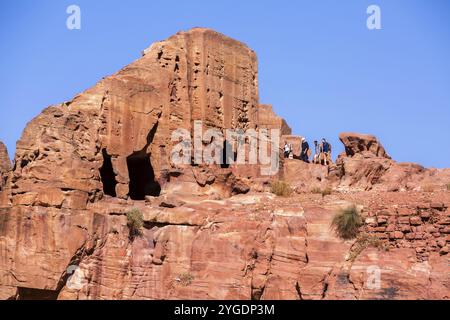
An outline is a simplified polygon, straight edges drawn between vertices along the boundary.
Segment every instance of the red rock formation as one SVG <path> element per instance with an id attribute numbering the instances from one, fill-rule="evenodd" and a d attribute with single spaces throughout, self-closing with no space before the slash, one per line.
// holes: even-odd
<path id="1" fill-rule="evenodd" d="M 344 145 L 346 152 L 340 155 L 336 162 L 336 167 L 330 168 L 330 176 L 331 184 L 336 185 L 342 190 L 369 190 L 390 191 L 411 190 L 422 191 L 426 189 L 445 190 L 450 179 L 450 169 L 427 169 L 418 164 L 410 163 L 398 163 L 390 158 L 381 144 L 375 136 L 350 133 L 341 133 L 340 138 Z"/>
<path id="2" fill-rule="evenodd" d="M 98 226 L 89 207 L 104 198 L 114 197 L 133 200 L 143 200 L 148 196 L 177 192 L 229 196 L 234 193 L 248 192 L 249 186 L 238 176 L 251 177 L 252 171 L 210 167 L 204 165 L 175 167 L 169 160 L 172 147 L 171 134 L 175 129 L 183 128 L 193 132 L 195 123 L 201 122 L 203 128 L 235 129 L 278 128 L 285 132 L 291 132 L 285 122 L 266 107 L 259 107 L 256 54 L 245 45 L 211 30 L 198 28 L 177 34 L 165 41 L 153 44 L 140 59 L 66 103 L 49 107 L 29 123 L 17 145 L 14 170 L 7 187 L 11 192 L 12 207 L 3 210 L 1 246 L 4 262 L 0 267 L 3 276 L 8 279 L 2 288 L 24 287 L 28 288 L 57 290 L 65 269 L 77 253 L 93 235 L 92 228 Z"/>
<path id="3" fill-rule="evenodd" d="M 172 145 L 171 134 L 175 129 L 182 128 L 193 131 L 194 121 L 202 121 L 204 128 L 256 128 L 258 117 L 258 95 L 256 54 L 243 44 L 207 29 L 194 29 L 188 32 L 181 32 L 165 41 L 153 44 L 141 58 L 112 76 L 100 81 L 97 85 L 76 97 L 71 102 L 48 108 L 27 126 L 17 146 L 15 178 L 13 185 L 14 193 L 29 198 L 28 204 L 33 204 L 31 193 L 44 198 L 50 185 L 61 198 L 71 196 L 56 190 L 76 190 L 92 201 L 103 193 L 123 198 L 129 195 L 135 199 L 143 199 L 143 195 L 158 195 L 168 181 L 173 171 L 179 171 L 169 161 Z M 146 176 L 147 183 L 142 182 L 140 176 Z M 59 164 L 51 169 L 53 163 Z"/>
<path id="4" fill-rule="evenodd" d="M 11 169 L 11 162 L 9 158 L 7 150 L 5 145 L 0 141 L 0 174 L 3 174 L 7 172 Z"/>
<path id="5" fill-rule="evenodd" d="M 386 158 L 390 159 L 386 152 L 384 148 L 375 136 L 371 135 L 354 133 L 340 133 L 339 137 L 345 148 L 345 152 L 347 157 L 359 156 L 368 157 L 377 157 Z"/>
<path id="6" fill-rule="evenodd" d="M 0 299 L 304 299 L 367 299 L 377 298 L 440 299 L 449 298 L 450 286 L 447 274 L 449 193 L 441 188 L 434 193 L 414 191 L 389 193 L 384 191 L 394 183 L 406 191 L 429 179 L 443 183 L 447 173 L 395 162 L 387 157 L 381 145 L 372 137 L 348 138 L 348 154 L 342 156 L 337 166 L 330 168 L 294 160 L 285 161 L 282 174 L 300 193 L 290 198 L 279 198 L 272 194 L 249 192 L 249 186 L 267 187 L 268 178 L 259 176 L 259 166 L 174 166 L 169 160 L 172 145 L 171 132 L 180 127 L 192 132 L 196 121 L 202 121 L 205 128 L 235 129 L 278 128 L 284 136 L 291 134 L 288 125 L 267 106 L 260 106 L 258 96 L 256 54 L 243 44 L 208 29 L 193 29 L 152 45 L 140 59 L 66 103 L 47 108 L 26 127 L 17 146 L 14 169 L 7 174 L 6 199 L 0 207 Z M 342 241 L 329 228 L 336 210 L 351 203 L 359 203 L 367 223 L 362 229 L 385 242 L 389 252 L 368 247 L 351 260 L 356 241 Z M 132 238 L 127 215 L 135 207 L 143 213 L 143 227 L 139 236 Z M 381 270 L 381 285 L 376 288 L 367 288 L 368 270 L 375 265 Z M 324 196 L 310 193 L 310 187 L 332 187 L 336 190 L 351 191 Z M 377 193 L 355 191 L 377 189 Z M 430 204 L 422 208 L 417 201 Z"/>
<path id="7" fill-rule="evenodd" d="M 7 179 L 10 171 L 11 169 L 11 161 L 8 154 L 6 146 L 0 141 L 0 207 L 7 205 L 8 205 L 8 202 L 9 190 L 6 190 Z"/>

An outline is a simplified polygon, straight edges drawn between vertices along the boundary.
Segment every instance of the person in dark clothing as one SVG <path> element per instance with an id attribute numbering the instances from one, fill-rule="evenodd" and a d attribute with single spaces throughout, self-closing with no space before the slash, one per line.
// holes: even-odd
<path id="1" fill-rule="evenodd" d="M 302 138 L 301 151 L 301 155 L 300 157 L 302 161 L 309 163 L 309 157 L 308 153 L 310 149 L 309 146 L 309 145 L 305 138 Z"/>
<path id="2" fill-rule="evenodd" d="M 322 142 L 320 148 L 321 153 L 321 157 L 325 165 L 329 165 L 331 162 L 331 144 L 324 138 L 323 137 Z"/>

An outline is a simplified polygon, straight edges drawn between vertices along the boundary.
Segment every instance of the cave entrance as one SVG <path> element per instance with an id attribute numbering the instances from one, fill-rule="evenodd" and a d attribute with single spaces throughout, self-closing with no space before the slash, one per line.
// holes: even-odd
<path id="1" fill-rule="evenodd" d="M 104 194 L 114 197 L 116 197 L 116 187 L 117 183 L 116 179 L 116 175 L 114 172 L 112 164 L 111 156 L 107 153 L 106 149 L 102 149 L 103 159 L 103 165 L 100 169 L 100 174 L 103 187 Z"/>
<path id="2" fill-rule="evenodd" d="M 17 300 L 57 300 L 59 293 L 60 292 L 56 290 L 52 290 L 36 289 L 19 287 L 18 290 Z"/>
<path id="3" fill-rule="evenodd" d="M 226 169 L 230 167 L 230 162 L 231 164 L 234 160 L 234 164 L 237 160 L 237 152 L 233 150 L 233 146 L 229 141 L 225 140 L 224 139 L 222 151 L 221 168 Z"/>
<path id="4" fill-rule="evenodd" d="M 152 196 L 156 197 L 160 195 L 161 189 L 159 182 L 155 181 L 155 177 L 154 170 L 151 164 L 150 155 L 144 152 L 140 151 L 134 153 L 127 158 L 127 163 L 130 181 L 129 186 L 129 195 L 132 200 L 145 200 L 145 196 Z"/>

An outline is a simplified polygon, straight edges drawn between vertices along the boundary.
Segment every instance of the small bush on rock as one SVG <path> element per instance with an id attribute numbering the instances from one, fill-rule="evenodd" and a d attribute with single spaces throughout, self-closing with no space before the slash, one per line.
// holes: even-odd
<path id="1" fill-rule="evenodd" d="M 291 195 L 292 195 L 293 191 L 291 187 L 287 182 L 283 181 L 278 181 L 271 183 L 271 192 L 277 195 L 278 196 L 287 197 Z"/>
<path id="2" fill-rule="evenodd" d="M 142 230 L 144 223 L 144 219 L 143 215 L 141 211 L 137 209 L 134 209 L 127 213 L 127 225 L 129 229 L 129 236 L 132 240 L 137 237 L 142 235 Z"/>
<path id="3" fill-rule="evenodd" d="M 190 273 L 184 273 L 180 275 L 179 275 L 177 280 L 181 283 L 181 285 L 185 286 L 189 286 L 192 282 L 194 278 Z"/>
<path id="4" fill-rule="evenodd" d="M 318 187 L 315 187 L 311 189 L 311 193 L 316 194 L 321 194 L 323 198 L 324 197 L 332 194 L 332 189 L 329 187 L 325 187 L 327 188 L 322 189 Z"/>
<path id="5" fill-rule="evenodd" d="M 337 213 L 333 219 L 332 223 L 332 227 L 335 231 L 339 237 L 345 240 L 354 239 L 358 234 L 359 229 L 362 225 L 363 221 L 355 205 L 341 210 Z"/>

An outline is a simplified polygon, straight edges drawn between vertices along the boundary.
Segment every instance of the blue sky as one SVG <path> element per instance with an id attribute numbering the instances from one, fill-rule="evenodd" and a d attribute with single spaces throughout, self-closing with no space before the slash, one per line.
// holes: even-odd
<path id="1" fill-rule="evenodd" d="M 155 41 L 162 40 L 179 31 L 198 26 L 211 28 L 244 42 L 257 52 L 259 63 L 260 101 L 274 105 L 275 111 L 286 119 L 296 134 L 305 135 L 310 141 L 326 136 L 333 144 L 336 156 L 343 148 L 338 140 L 339 132 L 350 131 L 375 134 L 380 139 L 393 158 L 399 161 L 417 162 L 430 167 L 450 167 L 450 0 L 377 0 L 243 1 L 225 0 L 213 1 L 165 1 L 47 0 L 9 0 L 0 3 L 0 139 L 6 143 L 10 153 L 14 153 L 15 144 L 26 124 L 46 106 L 68 100 L 139 57 L 141 51 Z M 66 8 L 73 3 L 81 7 L 82 30 L 67 30 L 66 25 Z M 368 30 L 366 26 L 366 9 L 372 3 L 381 7 L 382 30 Z"/>

